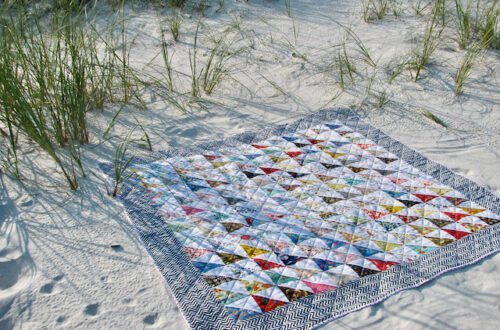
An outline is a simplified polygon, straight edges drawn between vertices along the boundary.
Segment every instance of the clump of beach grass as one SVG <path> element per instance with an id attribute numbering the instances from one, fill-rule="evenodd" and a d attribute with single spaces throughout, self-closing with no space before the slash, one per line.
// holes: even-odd
<path id="1" fill-rule="evenodd" d="M 162 31 L 161 36 L 162 36 L 161 47 L 162 56 L 166 71 L 165 78 L 166 76 L 166 84 L 169 91 L 174 91 L 173 70 L 172 62 L 172 58 L 173 54 L 170 53 L 169 48 L 168 42 L 167 42 L 164 31 Z"/>
<path id="2" fill-rule="evenodd" d="M 198 22 L 195 32 L 194 38 L 193 49 L 192 53 L 190 48 L 189 51 L 189 60 L 191 72 L 191 95 L 194 97 L 198 97 L 200 94 L 199 76 L 197 69 L 197 63 L 198 41 L 198 37 L 200 26 L 200 22 Z"/>
<path id="3" fill-rule="evenodd" d="M 354 81 L 354 76 L 357 72 L 354 62 L 352 58 L 348 53 L 345 41 L 344 40 L 341 44 L 340 50 L 334 55 L 333 67 L 337 71 L 339 82 L 338 80 L 339 86 L 343 91 L 346 87 L 346 79 L 348 78 L 352 84 Z"/>
<path id="4" fill-rule="evenodd" d="M 179 39 L 180 30 L 181 24 L 181 18 L 178 12 L 172 18 L 168 20 L 168 25 L 173 38 L 176 43 Z"/>
<path id="5" fill-rule="evenodd" d="M 230 33 L 231 29 L 226 29 L 222 34 L 211 31 L 207 34 L 205 30 L 202 34 L 202 31 L 206 26 L 199 20 L 194 31 L 193 44 L 187 48 L 188 54 L 187 59 L 189 66 L 189 73 L 185 74 L 180 70 L 176 70 L 172 61 L 175 52 L 173 50 L 174 46 L 168 42 L 165 30 L 161 30 L 161 35 L 160 54 L 163 61 L 163 67 L 160 73 L 163 77 L 163 79 L 152 77 L 153 82 L 151 85 L 155 92 L 155 95 L 159 96 L 170 105 L 185 113 L 192 105 L 204 108 L 214 102 L 202 97 L 211 95 L 224 79 L 230 77 L 230 73 L 232 68 L 229 62 L 230 59 L 241 52 L 243 48 L 234 50 L 232 48 L 234 40 L 228 37 Z M 189 79 L 189 87 L 187 91 L 183 89 L 183 83 L 185 78 Z M 199 45 L 201 37 L 203 42 L 208 41 L 208 47 L 201 49 Z"/>
<path id="6" fill-rule="evenodd" d="M 484 46 L 485 48 L 489 48 L 500 49 L 500 39 L 498 31 L 498 19 L 500 12 L 499 4 L 499 0 L 493 0 L 490 5 L 490 6 L 486 8 L 485 13 L 481 17 L 477 25 L 478 31 L 478 36 L 480 41 Z"/>
<path id="7" fill-rule="evenodd" d="M 430 111 L 426 109 L 420 109 L 421 114 L 425 117 L 437 124 L 445 128 L 448 128 L 448 124 L 446 123 L 440 118 Z"/>
<path id="8" fill-rule="evenodd" d="M 417 81 L 420 77 L 423 70 L 428 64 L 431 57 L 440 44 L 440 38 L 445 26 L 439 24 L 440 23 L 441 4 L 441 0 L 437 0 L 434 7 L 432 16 L 430 20 L 427 24 L 421 44 L 414 49 L 412 59 L 408 63 L 413 71 L 414 80 Z"/>
<path id="9" fill-rule="evenodd" d="M 391 9 L 393 15 L 397 18 L 401 16 L 403 10 L 402 7 L 402 1 L 394 0 L 389 0 L 390 9 Z"/>
<path id="10" fill-rule="evenodd" d="M 208 51 L 208 60 L 201 64 L 198 60 L 198 42 L 201 23 L 199 22 L 195 31 L 193 46 L 188 52 L 191 72 L 190 78 L 191 82 L 191 95 L 194 97 L 200 97 L 202 89 L 206 95 L 211 95 L 214 90 L 222 81 L 225 77 L 229 75 L 230 68 L 228 62 L 237 52 L 231 51 L 230 46 L 225 37 L 220 36 L 212 40 L 212 44 Z"/>
<path id="11" fill-rule="evenodd" d="M 65 7 L 60 6 L 48 13 L 38 13 L 35 8 L 31 11 L 14 10 L 9 3 L 0 4 L 0 125 L 6 128 L 9 144 L 8 155 L 12 156 L 14 172 L 20 177 L 18 159 L 18 145 L 19 136 L 34 143 L 56 163 L 72 190 L 78 189 L 78 177 L 85 175 L 81 151 L 81 145 L 88 143 L 90 138 L 87 122 L 87 113 L 96 108 L 102 108 L 105 102 L 113 102 L 113 93 L 122 92 L 126 95 L 130 95 L 126 90 L 130 85 L 130 81 L 125 81 L 130 75 L 131 70 L 127 59 L 128 45 L 121 45 L 124 50 L 120 55 L 100 33 L 95 25 L 83 13 L 70 11 Z M 98 53 L 98 48 L 103 45 L 105 55 Z"/>
<path id="12" fill-rule="evenodd" d="M 135 119 L 137 123 L 137 127 L 141 130 L 142 134 L 142 136 L 139 140 L 137 144 L 142 147 L 144 147 L 145 146 L 148 151 L 153 151 L 153 148 L 150 137 L 143 125 L 136 119 L 138 118 L 133 118 Z"/>
<path id="13" fill-rule="evenodd" d="M 389 94 L 386 89 L 382 89 L 384 90 L 377 90 L 375 93 L 376 105 L 378 109 L 382 109 L 383 107 L 389 103 L 390 99 Z"/>
<path id="14" fill-rule="evenodd" d="M 380 20 L 384 18 L 388 11 L 388 7 L 389 3 L 388 0 L 361 0 L 362 4 L 363 12 L 363 18 L 366 23 L 375 19 Z"/>
<path id="15" fill-rule="evenodd" d="M 187 0 L 167 0 L 169 6 L 177 8 L 181 8 L 185 6 L 187 2 Z"/>
<path id="16" fill-rule="evenodd" d="M 433 13 L 432 11 L 433 16 L 436 16 L 438 21 L 444 29 L 446 25 L 447 12 L 446 3 L 447 0 L 434 0 Z"/>
<path id="17" fill-rule="evenodd" d="M 480 57 L 484 50 L 484 46 L 480 44 L 475 44 L 468 50 L 460 65 L 459 69 L 457 71 L 454 79 L 455 83 L 455 94 L 458 95 L 462 94 L 465 81 L 467 80 L 471 73 L 474 65 L 479 57 Z"/>
<path id="18" fill-rule="evenodd" d="M 213 90 L 220 84 L 224 77 L 229 74 L 229 68 L 228 61 L 234 54 L 230 51 L 230 47 L 222 37 L 220 37 L 214 41 L 212 46 L 209 52 L 209 57 L 201 73 L 202 79 L 202 83 L 203 89 L 207 95 L 212 94 Z"/>
<path id="19" fill-rule="evenodd" d="M 75 24 L 62 21 L 63 17 L 57 17 L 58 29 L 53 33 L 52 38 L 44 36 L 40 21 L 27 20 L 19 14 L 14 14 L 19 16 L 4 20 L 1 28 L 2 32 L 0 43 L 0 107 L 2 111 L 2 120 L 10 128 L 14 127 L 38 145 L 57 163 L 68 182 L 71 189 L 76 189 L 78 185 L 73 162 L 66 164 L 55 146 L 73 148 L 78 144 L 88 143 L 89 138 L 86 120 L 86 114 L 91 103 L 86 90 L 86 72 L 85 67 L 89 59 L 85 51 L 89 49 L 81 29 Z M 70 150 L 70 155 L 78 157 L 76 150 Z M 12 142 L 12 130 L 10 129 L 9 134 Z M 11 142 L 11 148 L 14 153 L 15 147 Z M 75 159 L 77 165 L 81 164 L 79 159 Z"/>
<path id="20" fill-rule="evenodd" d="M 410 65 L 409 63 L 411 62 L 411 57 L 407 55 L 406 55 L 399 58 L 398 58 L 387 65 L 386 69 L 389 77 L 388 82 L 391 83 L 405 71 L 405 69 L 408 69 Z"/>
<path id="21" fill-rule="evenodd" d="M 2 115 L 1 122 L 5 123 L 7 127 L 7 132 L 0 127 L 0 135 L 8 140 L 8 145 L 5 153 L 2 147 L 0 150 L 1 154 L 2 167 L 1 165 L 0 169 L 3 168 L 8 172 L 12 174 L 15 178 L 20 179 L 20 174 L 18 156 L 18 130 L 15 130 L 13 123 L 13 115 L 12 111 L 6 110 Z M 4 77 L 3 73 L 0 78 Z"/>
<path id="22" fill-rule="evenodd" d="M 113 173 L 114 185 L 110 196 L 116 197 L 122 184 L 129 178 L 133 175 L 133 172 L 128 171 L 130 165 L 134 158 L 134 156 L 128 156 L 128 148 L 131 141 L 131 136 L 134 130 L 132 130 L 120 144 L 115 151 L 113 162 Z"/>
<path id="23" fill-rule="evenodd" d="M 465 7 L 461 0 L 455 0 L 456 17 L 457 21 L 458 31 L 458 43 L 460 48 L 464 49 L 466 48 L 471 37 L 472 32 L 471 15 L 471 7 L 469 1 Z"/>
<path id="24" fill-rule="evenodd" d="M 376 67 L 377 65 L 370 53 L 368 47 L 365 46 L 365 45 L 359 37 L 350 27 L 346 27 L 342 26 L 345 30 L 347 34 L 353 41 L 356 46 L 356 50 L 357 52 L 365 63 L 372 67 Z"/>
<path id="25" fill-rule="evenodd" d="M 417 0 L 417 1 L 413 3 L 412 7 L 416 15 L 422 16 L 427 8 L 428 8 L 432 5 L 432 1 L 428 0 Z"/>
<path id="26" fill-rule="evenodd" d="M 87 6 L 90 1 L 86 0 L 87 1 L 81 0 L 56 0 L 52 1 L 52 6 L 51 10 L 57 10 L 55 11 L 62 10 L 76 12 L 82 10 Z"/>

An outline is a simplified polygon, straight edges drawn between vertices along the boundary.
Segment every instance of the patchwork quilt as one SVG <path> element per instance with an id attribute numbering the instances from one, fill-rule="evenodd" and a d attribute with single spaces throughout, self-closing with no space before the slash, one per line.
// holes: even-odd
<path id="1" fill-rule="evenodd" d="M 399 291 L 420 285 L 446 271 L 470 264 L 500 249 L 499 199 L 487 190 L 431 161 L 372 127 L 347 110 L 324 110 L 294 123 L 273 128 L 264 132 L 248 133 L 223 141 L 158 153 L 155 160 L 136 161 L 131 168 L 134 174 L 124 187 L 121 197 L 132 221 L 172 292 L 189 325 L 196 329 L 304 329 L 314 327 L 358 309 L 378 302 Z M 112 173 L 111 166 L 103 165 L 105 172 Z"/>

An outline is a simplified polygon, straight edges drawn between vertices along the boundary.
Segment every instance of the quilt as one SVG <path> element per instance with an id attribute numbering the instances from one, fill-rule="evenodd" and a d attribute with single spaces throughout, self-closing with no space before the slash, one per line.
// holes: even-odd
<path id="1" fill-rule="evenodd" d="M 153 159 L 140 159 L 131 165 L 132 176 L 125 184 L 120 195 L 132 222 L 177 302 L 188 324 L 194 329 L 306 329 L 313 328 L 353 311 L 376 303 L 399 291 L 419 286 L 442 273 L 476 262 L 500 249 L 499 198 L 484 188 L 429 160 L 366 123 L 350 110 L 333 109 L 321 111 L 293 123 L 255 132 L 249 132 L 224 140 L 156 153 Z M 112 166 L 103 163 L 102 169 L 112 176 Z"/>

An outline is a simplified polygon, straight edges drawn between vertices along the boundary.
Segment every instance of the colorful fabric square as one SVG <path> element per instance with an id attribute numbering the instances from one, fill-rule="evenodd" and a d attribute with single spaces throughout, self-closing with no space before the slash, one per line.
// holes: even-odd
<path id="1" fill-rule="evenodd" d="M 146 191 L 148 203 L 155 206 L 157 215 L 182 248 L 194 271 L 199 273 L 209 289 L 208 294 L 212 294 L 236 324 L 277 312 L 305 299 L 310 301 L 361 279 L 413 261 L 500 222 L 499 216 L 452 187 L 439 181 L 340 121 L 332 120 L 249 144 L 231 146 L 188 156 L 176 156 L 158 161 L 134 165 L 135 178 L 132 185 Z"/>

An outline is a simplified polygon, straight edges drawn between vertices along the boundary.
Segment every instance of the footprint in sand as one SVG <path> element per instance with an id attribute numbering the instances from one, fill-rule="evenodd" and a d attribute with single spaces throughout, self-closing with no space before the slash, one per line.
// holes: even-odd
<path id="1" fill-rule="evenodd" d="M 54 283 L 48 283 L 44 285 L 39 289 L 40 293 L 49 294 L 53 292 L 54 287 Z"/>
<path id="2" fill-rule="evenodd" d="M 143 323 L 146 325 L 154 325 L 156 322 L 158 317 L 158 313 L 148 314 L 143 320 Z"/>
<path id="3" fill-rule="evenodd" d="M 123 252 L 124 250 L 123 246 L 122 246 L 119 244 L 113 244 L 109 246 L 111 247 L 111 249 L 115 252 Z"/>
<path id="4" fill-rule="evenodd" d="M 57 316 L 56 322 L 60 324 L 65 322 L 67 319 L 67 317 L 63 315 L 58 317 Z"/>
<path id="5" fill-rule="evenodd" d="M 26 246 L 28 238 L 28 234 L 23 226 L 17 226 L 19 215 L 14 199 L 8 195 L 8 191 L 4 189 L 0 181 L 0 301 L 8 301 L 14 297 L 21 291 L 29 286 L 35 276 L 36 270 L 33 262 L 30 256 L 27 252 Z"/>
<path id="6" fill-rule="evenodd" d="M 64 275 L 62 274 L 58 275 L 54 277 L 53 276 L 53 281 L 57 282 L 61 281 L 64 277 Z"/>
<path id="7" fill-rule="evenodd" d="M 90 304 L 86 306 L 84 310 L 84 314 L 91 316 L 95 316 L 98 314 L 99 310 L 99 304 L 97 303 L 93 304 Z"/>
<path id="8" fill-rule="evenodd" d="M 136 304 L 136 303 L 135 299 L 131 298 L 126 298 L 122 300 L 124 304 L 131 306 L 135 306 Z"/>
<path id="9" fill-rule="evenodd" d="M 61 281 L 64 277 L 65 276 L 61 274 L 52 278 L 53 281 L 50 282 L 45 284 L 40 288 L 39 292 L 45 294 L 50 294 L 54 292 L 54 289 L 57 283 L 57 282 Z"/>

